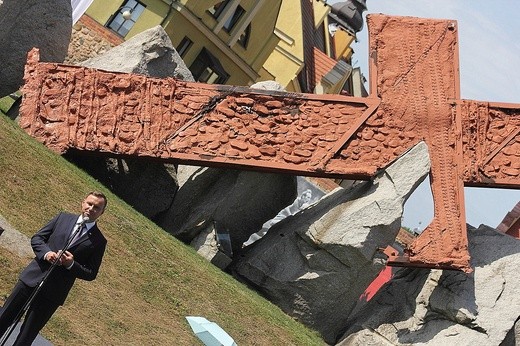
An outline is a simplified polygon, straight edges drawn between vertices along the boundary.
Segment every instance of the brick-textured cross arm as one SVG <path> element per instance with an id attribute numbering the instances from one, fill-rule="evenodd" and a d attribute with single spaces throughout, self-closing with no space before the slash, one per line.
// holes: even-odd
<path id="1" fill-rule="evenodd" d="M 369 161 L 362 165 L 361 154 L 350 154 L 347 160 L 337 159 L 341 150 L 376 109 L 379 103 L 377 99 L 277 92 L 221 85 L 212 85 L 146 77 L 142 75 L 115 73 L 79 67 L 38 62 L 38 53 L 33 51 L 26 67 L 26 78 L 20 124 L 30 134 L 60 154 L 71 148 L 122 155 L 135 155 L 169 161 L 199 164 L 207 166 L 220 166 L 321 176 L 366 178 L 374 174 L 379 167 Z M 376 141 L 370 145 L 378 146 Z"/>
<path id="2" fill-rule="evenodd" d="M 26 68 L 20 124 L 30 134 L 58 153 L 71 148 L 118 155 L 135 155 L 168 161 L 314 176 L 368 179 L 423 139 L 428 145 L 432 163 L 431 176 L 434 205 L 434 220 L 412 245 L 404 257 L 389 257 L 390 264 L 470 270 L 465 226 L 463 185 L 476 185 L 518 187 L 518 106 L 459 100 L 457 30 L 455 21 L 379 16 L 369 16 L 372 97 L 367 98 L 275 92 L 228 86 L 184 82 L 171 79 L 159 79 L 56 64 L 39 63 L 36 50 L 30 54 Z"/>

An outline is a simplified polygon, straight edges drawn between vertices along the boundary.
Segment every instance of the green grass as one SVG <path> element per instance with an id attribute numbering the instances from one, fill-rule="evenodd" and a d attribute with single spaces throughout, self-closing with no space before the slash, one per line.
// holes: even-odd
<path id="1" fill-rule="evenodd" d="M 216 322 L 228 332 L 239 345 L 326 345 L 319 335 L 285 314 L 277 307 L 203 259 L 191 248 L 178 241 L 134 210 L 85 173 L 28 136 L 11 120 L 0 113 L 0 214 L 25 235 L 30 236 L 60 210 L 79 212 L 81 198 L 90 190 L 100 190 L 107 194 L 109 201 L 108 209 L 98 222 L 109 243 L 98 279 L 92 282 L 77 281 L 64 307 L 60 308 L 41 333 L 56 346 L 73 343 L 77 345 L 203 345 L 194 335 L 185 319 L 189 315 L 202 316 Z M 27 264 L 27 259 L 18 257 L 0 246 L 0 305 L 10 292 L 19 272 Z"/>

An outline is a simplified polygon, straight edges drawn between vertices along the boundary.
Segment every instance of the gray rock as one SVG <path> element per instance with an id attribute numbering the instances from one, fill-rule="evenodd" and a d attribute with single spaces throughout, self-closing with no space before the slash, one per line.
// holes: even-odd
<path id="1" fill-rule="evenodd" d="M 63 62 L 67 54 L 72 28 L 72 9 L 70 0 L 5 0 L 0 6 L 1 29 L 0 34 L 0 60 L 2 64 L 0 71 L 0 98 L 18 90 L 23 83 L 24 68 L 28 53 L 34 46 L 40 49 L 41 60 L 47 62 Z"/>
<path id="2" fill-rule="evenodd" d="M 197 166 L 183 165 L 179 165 L 177 168 L 177 179 L 179 187 L 181 187 L 187 182 L 192 179 L 193 179 L 198 175 L 211 168 Z"/>
<path id="3" fill-rule="evenodd" d="M 107 171 L 109 175 L 110 186 L 116 191 L 118 191 L 118 195 L 137 210 L 152 220 L 171 206 L 175 195 L 178 188 L 176 180 L 176 172 L 174 164 L 164 164 L 155 162 L 151 162 L 137 158 L 129 158 L 125 159 L 106 159 Z"/>
<path id="4" fill-rule="evenodd" d="M 218 240 L 216 225 L 214 224 L 207 224 L 208 227 L 199 233 L 190 244 L 194 248 L 195 248 L 198 254 L 205 258 L 220 269 L 225 269 L 231 263 L 232 259 L 222 250 Z"/>
<path id="5" fill-rule="evenodd" d="M 504 340 L 501 344 L 501 346 L 519 346 L 520 344 L 520 317 L 516 322 L 513 328 L 509 331 Z"/>
<path id="6" fill-rule="evenodd" d="M 430 168 L 427 147 L 423 141 L 370 181 L 357 184 L 351 190 L 336 189 L 315 204 L 275 224 L 264 237 L 252 245 L 250 250 L 232 266 L 234 275 L 251 284 L 288 314 L 321 333 L 326 342 L 334 343 L 344 328 L 347 318 L 366 288 L 378 274 L 385 263 L 377 249 L 392 245 L 399 230 L 403 203 L 426 176 Z"/>
<path id="7" fill-rule="evenodd" d="M 339 345 L 383 344 L 392 345 L 514 345 L 515 323 L 520 318 L 520 282 L 517 276 L 517 271 L 520 264 L 520 240 L 501 233 L 482 224 L 478 229 L 468 226 L 469 251 L 471 255 L 471 265 L 474 270 L 471 274 L 455 271 L 450 271 L 419 269 L 403 269 L 372 298 L 360 311 L 349 318 L 346 330 Z"/>
<path id="8" fill-rule="evenodd" d="M 240 252 L 242 243 L 248 239 L 251 234 L 261 229 L 263 223 L 273 217 L 282 209 L 291 203 L 296 196 L 297 186 L 295 176 L 252 172 L 246 171 L 199 168 L 188 178 L 182 174 L 180 181 L 184 181 L 177 193 L 172 207 L 156 221 L 160 226 L 186 243 L 190 243 L 204 229 L 216 222 L 224 230 L 230 234 L 233 252 Z"/>
<path id="9" fill-rule="evenodd" d="M 109 71 L 129 73 L 136 73 L 159 78 L 173 77 L 187 81 L 194 81 L 193 76 L 173 46 L 169 37 L 161 26 L 156 26 L 134 36 L 129 40 L 111 49 L 105 53 L 85 61 L 81 63 L 82 66 L 107 70 Z"/>
<path id="10" fill-rule="evenodd" d="M 74 152 L 63 155 L 66 159 L 88 172 L 92 176 L 102 183 L 126 202 L 148 218 L 153 219 L 161 213 L 166 211 L 171 205 L 177 189 L 176 172 L 174 165 L 158 163 L 136 158 L 128 158 L 124 159 L 118 158 L 95 157 Z"/>
<path id="11" fill-rule="evenodd" d="M 122 198 L 146 216 L 152 219 L 156 217 L 159 213 L 166 211 L 171 205 L 177 189 L 175 165 L 170 164 L 163 164 L 137 159 L 111 159 L 107 161 L 110 165 L 108 170 L 111 174 L 116 176 L 112 177 L 111 182 Z"/>
<path id="12" fill-rule="evenodd" d="M 0 246 L 6 249 L 12 253 L 20 257 L 24 257 L 28 259 L 34 257 L 34 253 L 31 247 L 30 242 L 30 238 L 26 236 L 17 230 L 11 225 L 8 222 L 4 217 L 0 215 Z"/>
<path id="13" fill-rule="evenodd" d="M 264 90 L 281 91 L 285 91 L 284 87 L 282 85 L 275 81 L 261 81 L 263 82 L 258 82 L 250 86 L 252 87 L 249 88 L 256 89 Z"/>

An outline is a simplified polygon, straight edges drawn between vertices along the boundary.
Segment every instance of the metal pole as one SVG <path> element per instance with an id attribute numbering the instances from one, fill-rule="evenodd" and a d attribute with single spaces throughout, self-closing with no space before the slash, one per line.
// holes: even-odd
<path id="1" fill-rule="evenodd" d="M 58 256 L 48 269 L 45 275 L 41 281 L 36 287 L 31 294 L 19 312 L 10 326 L 3 335 L 0 341 L 0 346 L 4 346 L 5 344 L 16 327 L 16 326 L 26 312 L 27 312 L 35 298 L 41 289 L 43 285 L 53 270 L 57 265 L 60 261 L 65 251 L 67 251 L 72 241 L 75 237 L 81 230 L 83 226 L 89 220 L 86 216 L 82 221 L 69 239 L 67 243 L 64 248 L 60 251 Z"/>

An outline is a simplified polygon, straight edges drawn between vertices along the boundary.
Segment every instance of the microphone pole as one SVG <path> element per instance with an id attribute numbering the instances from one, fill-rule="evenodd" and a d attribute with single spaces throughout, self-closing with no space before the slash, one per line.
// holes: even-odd
<path id="1" fill-rule="evenodd" d="M 34 300 L 49 276 L 60 261 L 63 255 L 68 249 L 76 235 L 81 231 L 85 223 L 89 222 L 89 217 L 84 217 L 78 226 L 69 239 L 63 249 L 59 251 L 58 256 L 53 262 L 46 272 L 44 276 L 40 282 L 32 292 L 24 304 L 22 308 L 18 313 L 10 326 L 6 331 L 0 340 L 0 346 L 4 346 L 12 333 L 23 316 L 27 312 L 31 305 Z"/>

